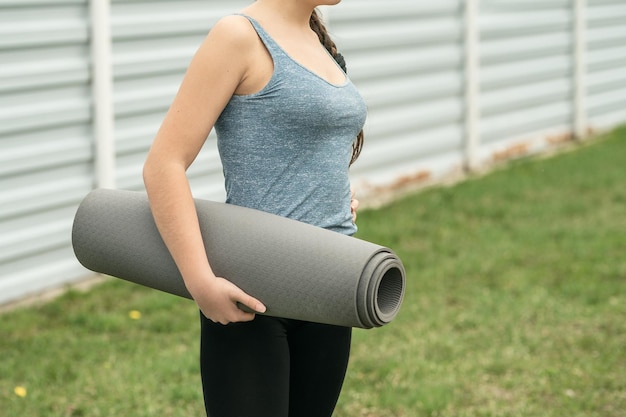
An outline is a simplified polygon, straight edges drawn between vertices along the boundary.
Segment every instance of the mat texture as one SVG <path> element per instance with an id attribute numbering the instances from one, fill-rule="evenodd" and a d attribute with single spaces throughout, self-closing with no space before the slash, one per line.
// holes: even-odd
<path id="1" fill-rule="evenodd" d="M 366 241 L 260 211 L 227 204 L 195 199 L 197 212 L 208 258 L 216 275 L 229 279 L 246 292 L 262 301 L 267 307 L 266 315 L 362 328 L 379 327 L 391 321 L 398 313 L 405 290 L 405 271 L 399 258 L 389 249 Z M 81 203 L 75 216 L 72 233 L 72 244 L 77 259 L 88 269 L 183 297 L 190 298 L 181 276 L 155 225 L 145 192 L 99 189 L 88 194 Z"/>

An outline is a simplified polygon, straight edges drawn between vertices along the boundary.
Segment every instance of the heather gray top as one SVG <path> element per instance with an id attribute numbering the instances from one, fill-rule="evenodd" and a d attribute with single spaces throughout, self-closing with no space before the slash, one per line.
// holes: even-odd
<path id="1" fill-rule="evenodd" d="M 350 211 L 350 188 L 348 172 L 352 144 L 366 119 L 366 107 L 362 98 L 347 77 L 345 83 L 338 85 L 331 84 L 294 60 L 274 41 L 254 19 L 247 16 L 268 50 L 274 62 L 274 72 L 268 84 L 260 91 L 254 94 L 233 96 L 215 124 L 218 141 L 218 148 L 223 166 L 228 203 L 257 209 L 350 235 L 356 231 Z"/>

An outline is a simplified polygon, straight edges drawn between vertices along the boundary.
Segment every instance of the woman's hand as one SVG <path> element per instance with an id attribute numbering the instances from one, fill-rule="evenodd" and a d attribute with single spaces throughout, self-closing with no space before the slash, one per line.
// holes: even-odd
<path id="1" fill-rule="evenodd" d="M 254 320 L 255 314 L 241 310 L 237 304 L 240 303 L 244 306 L 255 312 L 262 313 L 266 311 L 266 307 L 258 300 L 247 294 L 234 284 L 227 280 L 219 277 L 215 277 L 198 283 L 198 285 L 188 284 L 188 288 L 190 293 L 198 305 L 204 316 L 216 323 L 226 324 L 234 322 L 242 322 Z"/>
<path id="2" fill-rule="evenodd" d="M 350 207 L 353 220 L 353 222 L 356 222 L 357 216 L 357 210 L 359 205 L 359 201 L 355 197 L 356 194 L 354 188 L 351 187 L 351 198 Z"/>

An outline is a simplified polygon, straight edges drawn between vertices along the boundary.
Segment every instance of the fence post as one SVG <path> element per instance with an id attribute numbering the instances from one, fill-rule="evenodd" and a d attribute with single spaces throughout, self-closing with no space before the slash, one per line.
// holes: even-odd
<path id="1" fill-rule="evenodd" d="M 587 134 L 588 123 L 586 107 L 587 83 L 587 50 L 587 26 L 586 22 L 587 16 L 587 0 L 575 0 L 574 18 L 575 22 L 574 29 L 574 84 L 574 132 L 576 139 L 583 139 Z"/>
<path id="2" fill-rule="evenodd" d="M 465 105 L 465 127 L 464 131 L 465 135 L 464 163 L 466 171 L 472 171 L 478 168 L 478 149 L 480 145 L 480 50 L 479 5 L 479 0 L 466 0 L 464 14 L 464 36 L 465 62 L 464 66 L 465 78 L 465 89 L 464 93 Z"/>
<path id="3" fill-rule="evenodd" d="M 104 188 L 115 188 L 115 150 L 113 94 L 112 57 L 112 44 L 110 10 L 110 0 L 90 0 L 91 33 L 92 71 L 93 127 L 95 146 L 95 168 L 96 186 Z"/>

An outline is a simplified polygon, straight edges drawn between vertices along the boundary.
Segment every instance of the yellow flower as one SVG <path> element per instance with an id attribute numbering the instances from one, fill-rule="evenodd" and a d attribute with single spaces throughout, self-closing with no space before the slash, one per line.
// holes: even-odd
<path id="1" fill-rule="evenodd" d="M 136 310 L 131 310 L 129 313 L 129 317 L 134 320 L 139 320 L 141 317 L 141 312 L 140 312 Z"/>
<path id="2" fill-rule="evenodd" d="M 21 386 L 16 386 L 14 389 L 14 394 L 22 398 L 26 397 L 27 393 L 27 391 L 25 387 Z"/>

